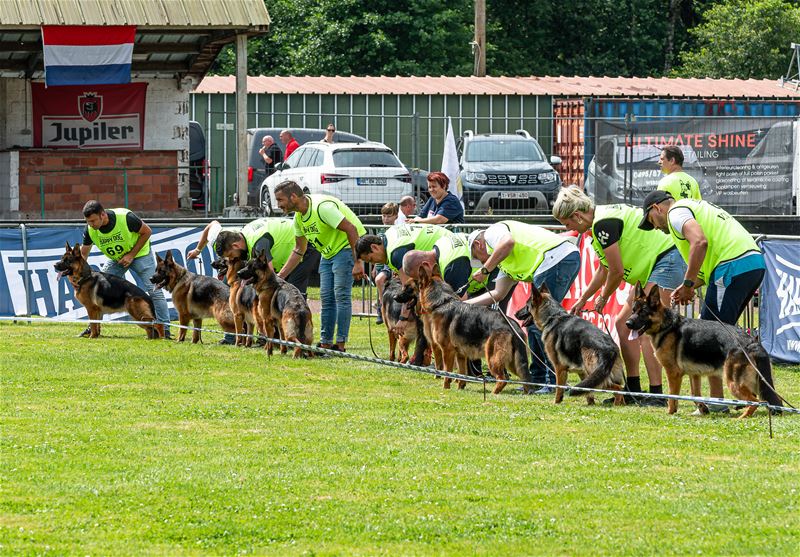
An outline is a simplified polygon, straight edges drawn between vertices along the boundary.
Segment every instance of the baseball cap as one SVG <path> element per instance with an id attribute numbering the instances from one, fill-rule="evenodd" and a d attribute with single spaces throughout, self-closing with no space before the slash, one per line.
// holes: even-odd
<path id="1" fill-rule="evenodd" d="M 469 235 L 467 241 L 467 245 L 471 256 L 472 253 L 472 246 L 479 234 L 485 231 L 481 230 L 473 230 Z M 478 268 L 482 266 L 482 262 L 476 258 L 471 257 L 471 266 L 474 268 Z"/>
<path id="2" fill-rule="evenodd" d="M 648 214 L 653 205 L 660 203 L 668 199 L 674 199 L 670 193 L 662 190 L 654 190 L 646 196 L 643 202 L 643 217 L 638 227 L 639 229 L 646 230 L 653 230 L 654 227 L 647 219 Z"/>

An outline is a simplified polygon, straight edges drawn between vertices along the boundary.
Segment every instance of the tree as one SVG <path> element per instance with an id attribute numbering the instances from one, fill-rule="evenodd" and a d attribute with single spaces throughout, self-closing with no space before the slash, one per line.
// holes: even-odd
<path id="1" fill-rule="evenodd" d="M 797 3 L 783 0 L 726 0 L 715 5 L 706 11 L 702 23 L 689 31 L 697 45 L 681 55 L 681 66 L 675 71 L 675 75 L 686 77 L 702 77 L 754 79 L 778 79 L 786 69 L 790 55 L 789 46 L 800 39 L 800 7 Z"/>
<path id="2" fill-rule="evenodd" d="M 472 15 L 471 0 L 356 0 L 271 0 L 267 5 L 273 20 L 269 36 L 251 39 L 248 50 L 248 74 L 255 75 L 470 75 L 472 66 L 470 43 L 472 36 Z M 213 71 L 222 74 L 232 74 L 235 70 L 235 50 L 229 49 L 220 55 Z"/>

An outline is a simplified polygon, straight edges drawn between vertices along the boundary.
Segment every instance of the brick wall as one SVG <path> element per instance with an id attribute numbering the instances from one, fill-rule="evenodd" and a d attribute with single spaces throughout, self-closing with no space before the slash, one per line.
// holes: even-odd
<path id="1" fill-rule="evenodd" d="M 41 213 L 40 190 L 40 179 L 44 180 L 44 202 L 46 218 L 79 218 L 84 204 L 88 199 L 96 199 L 106 207 L 123 207 L 125 202 L 125 168 L 127 174 L 128 208 L 141 213 L 168 213 L 178 210 L 178 153 L 172 150 L 152 151 L 118 151 L 24 150 L 19 152 L 19 211 L 36 217 Z"/>

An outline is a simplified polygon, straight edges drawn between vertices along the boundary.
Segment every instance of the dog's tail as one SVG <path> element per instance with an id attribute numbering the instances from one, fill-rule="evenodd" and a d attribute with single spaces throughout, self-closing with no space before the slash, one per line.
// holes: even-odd
<path id="1" fill-rule="evenodd" d="M 533 383 L 530 373 L 529 363 L 527 353 L 528 348 L 526 344 L 520 337 L 523 334 L 521 328 L 515 323 L 513 323 L 514 333 L 512 337 L 512 343 L 515 373 L 523 383 Z M 531 386 L 525 385 L 524 387 L 527 391 Z"/>
<path id="2" fill-rule="evenodd" d="M 758 384 L 759 385 L 760 397 L 771 405 L 778 406 L 782 406 L 783 402 L 781 398 L 775 391 L 770 358 L 760 343 L 755 342 L 748 347 L 748 351 L 753 357 L 759 373 Z M 780 411 L 769 410 L 774 413 L 780 413 Z"/>
<path id="3" fill-rule="evenodd" d="M 596 350 L 597 358 L 596 364 L 592 372 L 584 379 L 574 386 L 580 388 L 597 388 L 607 384 L 612 377 L 614 371 L 615 365 L 621 366 L 621 362 L 616 362 L 619 358 L 619 352 L 615 349 L 610 349 L 606 350 Z M 570 396 L 584 396 L 588 394 L 586 391 L 572 389 L 568 392 Z"/>

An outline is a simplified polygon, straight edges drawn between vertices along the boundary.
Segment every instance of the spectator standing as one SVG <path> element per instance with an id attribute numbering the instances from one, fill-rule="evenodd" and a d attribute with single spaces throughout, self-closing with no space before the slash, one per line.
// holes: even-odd
<path id="1" fill-rule="evenodd" d="M 408 222 L 415 224 L 435 224 L 439 225 L 464 223 L 464 209 L 459 200 L 455 195 L 448 191 L 449 179 L 443 172 L 431 172 L 427 178 L 430 196 L 420 211 L 420 216 L 409 218 Z"/>
<path id="2" fill-rule="evenodd" d="M 662 171 L 665 175 L 659 182 L 657 189 L 668 192 L 675 200 L 686 199 L 692 199 L 701 200 L 701 195 L 699 185 L 695 179 L 690 175 L 683 171 L 684 154 L 678 146 L 674 145 L 667 145 L 662 149 L 659 159 L 659 165 Z"/>
<path id="3" fill-rule="evenodd" d="M 288 129 L 284 129 L 280 134 L 279 137 L 281 141 L 285 146 L 284 160 L 287 160 L 295 150 L 299 147 L 299 143 L 293 137 L 292 133 Z"/>
<path id="4" fill-rule="evenodd" d="M 140 218 L 128 209 L 120 208 L 105 210 L 97 200 L 90 200 L 84 204 L 83 213 L 87 225 L 84 231 L 81 253 L 83 258 L 87 259 L 93 244 L 110 259 L 102 266 L 101 271 L 123 278 L 127 271 L 131 271 L 139 280 L 140 284 L 148 293 L 153 301 L 157 321 L 165 325 L 165 336 L 169 337 L 169 310 L 162 290 L 156 289 L 150 279 L 156 273 L 156 259 L 150 243 L 152 229 Z M 80 336 L 89 336 L 92 330 L 88 327 Z"/>
<path id="5" fill-rule="evenodd" d="M 266 176 L 272 175 L 275 171 L 275 165 L 283 161 L 283 155 L 279 147 L 275 142 L 274 138 L 269 135 L 265 135 L 262 139 L 262 148 L 260 148 L 259 152 L 265 164 L 265 172 Z"/>
<path id="6" fill-rule="evenodd" d="M 334 144 L 334 135 L 336 130 L 333 123 L 329 123 L 326 128 L 326 132 L 325 136 L 322 141 L 329 144 Z"/>
<path id="7" fill-rule="evenodd" d="M 344 351 L 348 337 L 352 312 L 352 289 L 353 279 L 363 277 L 363 263 L 355 257 L 355 248 L 359 237 L 365 234 L 366 230 L 356 215 L 340 200 L 331 196 L 319 194 L 304 194 L 302 189 L 295 181 L 285 181 L 277 185 L 274 193 L 278 206 L 287 214 L 294 212 L 295 247 L 286 263 L 279 273 L 280 277 L 285 279 L 301 261 L 309 243 L 315 246 L 322 256 L 319 267 L 321 308 L 320 347 Z"/>

